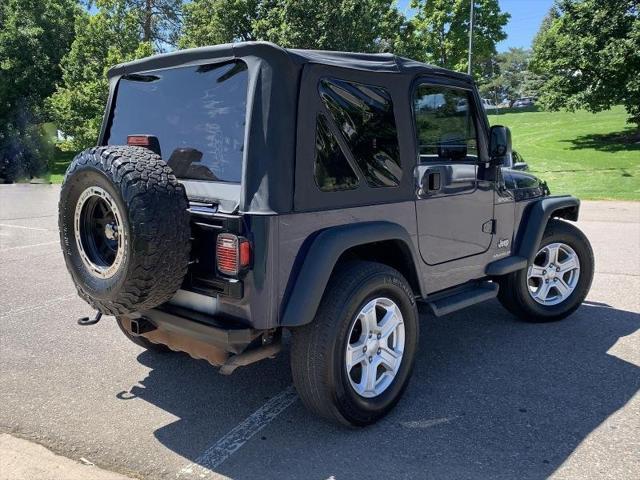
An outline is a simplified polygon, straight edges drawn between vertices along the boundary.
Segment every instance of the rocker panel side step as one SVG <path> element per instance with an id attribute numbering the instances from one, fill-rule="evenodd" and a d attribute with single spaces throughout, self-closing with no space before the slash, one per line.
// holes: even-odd
<path id="1" fill-rule="evenodd" d="M 453 292 L 449 295 L 444 296 L 431 301 L 427 302 L 435 316 L 440 317 L 473 305 L 496 297 L 499 288 L 497 283 L 485 281 L 476 284 L 467 288 Z"/>
<path id="2" fill-rule="evenodd" d="M 511 256 L 492 262 L 487 265 L 485 273 L 489 276 L 499 276 L 504 275 L 526 268 L 528 264 L 527 258 L 519 256 Z"/>

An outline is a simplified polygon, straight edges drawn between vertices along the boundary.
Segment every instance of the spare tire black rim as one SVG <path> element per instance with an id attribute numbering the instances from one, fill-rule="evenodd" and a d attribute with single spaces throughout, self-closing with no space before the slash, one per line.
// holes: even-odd
<path id="1" fill-rule="evenodd" d="M 107 191 L 100 187 L 93 186 L 84 190 L 77 201 L 75 212 L 75 238 L 80 257 L 90 273 L 94 276 L 101 278 L 110 278 L 117 272 L 123 261 L 126 248 L 126 233 L 123 227 L 122 215 L 114 199 Z"/>

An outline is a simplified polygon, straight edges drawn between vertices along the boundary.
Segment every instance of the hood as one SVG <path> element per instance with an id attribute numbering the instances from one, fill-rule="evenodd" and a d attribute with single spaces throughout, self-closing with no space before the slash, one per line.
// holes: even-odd
<path id="1" fill-rule="evenodd" d="M 502 173 L 505 184 L 505 188 L 513 192 L 515 197 L 516 201 L 543 196 L 550 194 L 549 188 L 545 182 L 534 175 L 520 170 L 515 170 L 507 168 L 503 168 Z"/>

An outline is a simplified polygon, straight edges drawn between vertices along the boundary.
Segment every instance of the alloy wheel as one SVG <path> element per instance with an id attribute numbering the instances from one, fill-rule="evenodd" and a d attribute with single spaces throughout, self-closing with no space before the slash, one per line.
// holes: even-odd
<path id="1" fill-rule="evenodd" d="M 552 243 L 541 248 L 536 255 L 533 264 L 528 268 L 527 281 L 528 289 L 531 296 L 537 303 L 547 306 L 557 305 L 567 299 L 576 288 L 580 274 L 580 262 L 577 254 L 569 245 L 562 243 Z"/>
<path id="2" fill-rule="evenodd" d="M 405 342 L 405 331 L 402 313 L 396 303 L 388 298 L 381 297 L 369 301 L 356 316 L 351 327 L 345 354 L 345 364 L 350 383 L 357 394 L 366 398 L 372 398 L 380 395 L 388 388 L 399 371 L 402 361 Z"/>

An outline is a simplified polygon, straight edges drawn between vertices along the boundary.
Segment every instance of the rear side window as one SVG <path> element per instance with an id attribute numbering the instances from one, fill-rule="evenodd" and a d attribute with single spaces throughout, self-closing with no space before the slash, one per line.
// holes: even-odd
<path id="1" fill-rule="evenodd" d="M 141 134 L 153 135 L 158 138 L 164 160 L 169 162 L 178 177 L 182 178 L 239 183 L 241 178 L 245 128 L 248 74 L 245 62 L 236 61 L 227 63 L 175 68 L 126 75 L 119 80 L 108 141 L 109 145 L 126 145 L 128 135 Z"/>
<path id="2" fill-rule="evenodd" d="M 319 81 L 319 92 L 324 105 L 339 129 L 357 166 L 370 187 L 390 187 L 399 185 L 402 174 L 397 134 L 392 100 L 388 91 L 381 87 L 330 78 L 326 78 Z"/>
<path id="3" fill-rule="evenodd" d="M 314 178 L 319 189 L 323 191 L 331 191 L 346 190 L 356 188 L 358 184 L 358 179 L 341 149 L 335 137 L 328 126 L 326 118 L 322 115 L 318 115 L 316 122 L 316 159 L 314 167 Z"/>
<path id="4" fill-rule="evenodd" d="M 469 91 L 457 88 L 423 84 L 417 87 L 414 98 L 414 109 L 419 148 L 420 161 L 444 161 L 472 159 L 477 159 L 477 138 L 473 115 L 473 98 Z"/>

